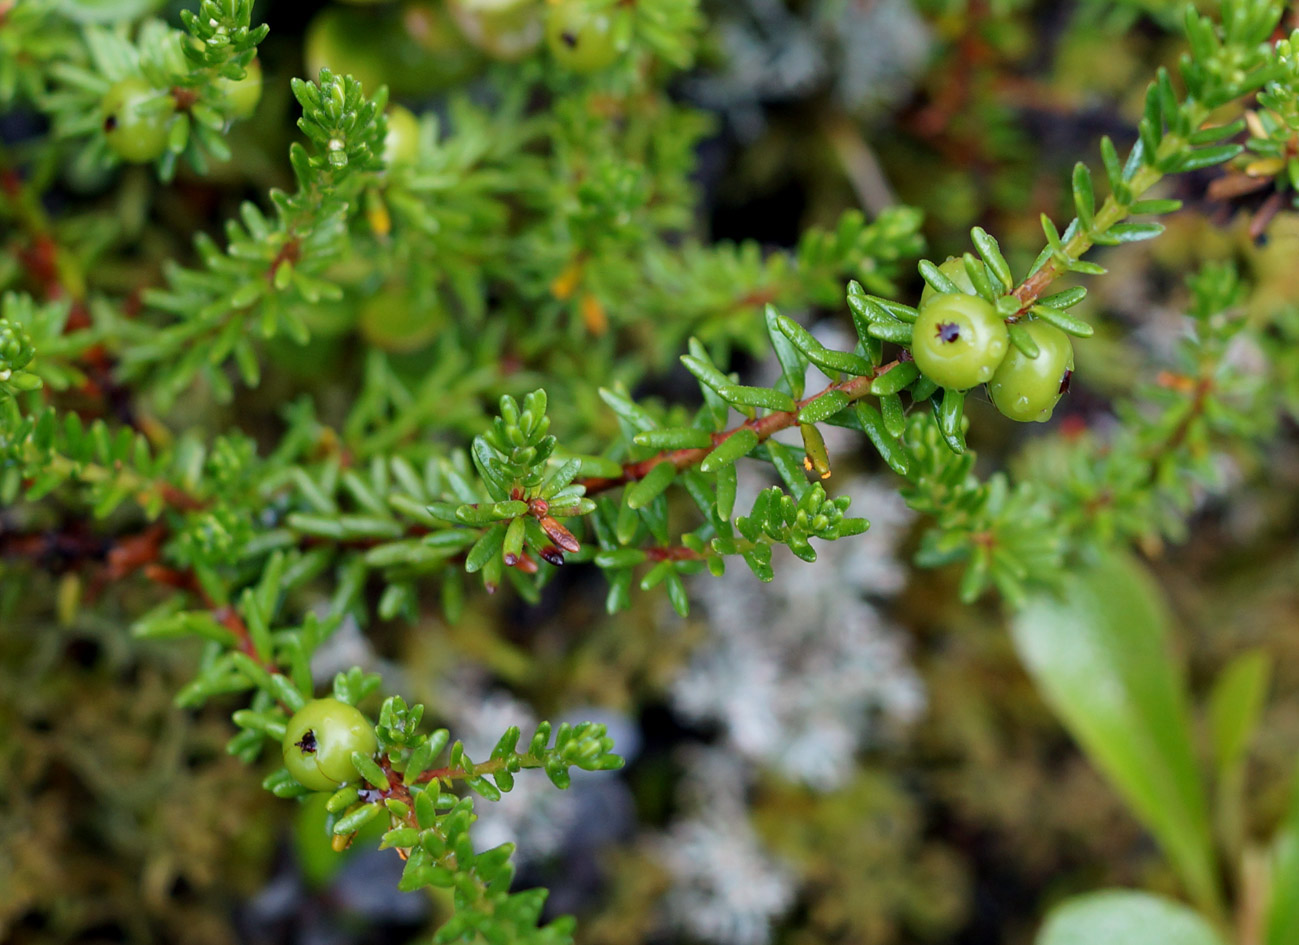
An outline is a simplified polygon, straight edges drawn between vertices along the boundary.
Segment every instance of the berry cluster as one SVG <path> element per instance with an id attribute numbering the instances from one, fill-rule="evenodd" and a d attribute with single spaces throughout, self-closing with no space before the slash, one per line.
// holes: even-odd
<path id="1" fill-rule="evenodd" d="M 1011 344 L 1006 323 L 993 305 L 976 293 L 962 259 L 950 259 L 938 268 L 960 291 L 941 294 L 928 287 L 923 294 L 913 332 L 911 353 L 922 374 L 941 387 L 962 391 L 986 382 L 991 401 L 1004 415 L 1018 421 L 1046 421 L 1069 384 L 1074 365 L 1071 341 L 1063 331 L 1043 321 L 1028 319 L 1019 323 L 1038 350 L 1034 356 Z"/>

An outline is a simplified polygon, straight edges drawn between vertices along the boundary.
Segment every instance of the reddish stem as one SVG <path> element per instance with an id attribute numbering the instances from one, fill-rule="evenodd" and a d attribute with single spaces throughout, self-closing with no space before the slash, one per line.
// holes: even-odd
<path id="1" fill-rule="evenodd" d="M 837 390 L 847 394 L 851 400 L 857 400 L 869 394 L 872 381 L 899 363 L 895 361 L 876 368 L 872 373 L 833 383 L 817 393 L 797 402 L 795 409 L 786 411 L 775 411 L 765 416 L 749 420 L 729 430 L 711 434 L 711 447 L 667 450 L 641 461 L 625 464 L 621 475 L 610 477 L 588 477 L 575 481 L 584 487 L 588 496 L 641 480 L 659 463 L 670 462 L 680 471 L 700 463 L 719 445 L 742 430 L 751 430 L 757 434 L 759 442 L 763 442 L 777 432 L 798 425 L 800 410 L 825 395 Z"/>

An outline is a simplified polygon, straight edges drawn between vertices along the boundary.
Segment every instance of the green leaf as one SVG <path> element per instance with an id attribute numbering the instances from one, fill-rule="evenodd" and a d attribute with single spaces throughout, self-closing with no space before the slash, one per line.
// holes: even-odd
<path id="1" fill-rule="evenodd" d="M 823 350 L 823 346 L 805 329 L 787 316 L 777 314 L 774 319 L 777 327 L 804 356 L 814 360 L 814 356 Z"/>
<path id="2" fill-rule="evenodd" d="M 637 548 L 621 548 L 599 552 L 594 559 L 597 566 L 603 569 L 614 569 L 635 567 L 647 560 L 647 555 L 644 550 Z"/>
<path id="3" fill-rule="evenodd" d="M 976 255 L 966 252 L 961 258 L 965 272 L 977 294 L 988 300 L 996 299 L 1001 296 L 1004 289 L 999 285 L 994 284 L 988 273 L 988 268 Z"/>
<path id="4" fill-rule="evenodd" d="M 1109 554 L 1066 575 L 1060 597 L 1043 591 L 1029 598 L 1012 622 L 1012 636 L 1023 663 L 1047 701 L 1091 759 L 1109 779 L 1145 826 L 1153 833 L 1197 902 L 1218 906 L 1219 890 L 1204 788 L 1195 762 L 1184 681 L 1169 649 L 1169 615 L 1158 588 L 1138 560 L 1125 554 Z"/>
<path id="5" fill-rule="evenodd" d="M 631 400 L 624 391 L 602 388 L 597 391 L 601 398 L 617 415 L 634 429 L 638 431 L 645 431 L 654 429 L 657 425 L 651 416 L 642 408 Z"/>
<path id="6" fill-rule="evenodd" d="M 1087 288 L 1080 286 L 1075 286 L 1049 296 L 1044 297 L 1038 300 L 1038 304 L 1059 309 L 1066 309 L 1080 302 L 1087 294 Z"/>
<path id="7" fill-rule="evenodd" d="M 938 266 L 929 260 L 921 260 L 918 264 L 919 273 L 927 284 L 939 293 L 946 294 L 961 293 L 961 288 L 944 274 Z"/>
<path id="8" fill-rule="evenodd" d="M 1297 769 L 1292 784 L 1289 810 L 1273 841 L 1272 850 L 1271 891 L 1267 916 L 1265 945 L 1291 945 L 1299 940 L 1299 769 Z"/>
<path id="9" fill-rule="evenodd" d="M 980 227 L 975 226 L 971 231 L 971 237 L 982 259 L 998 280 L 1002 283 L 1005 291 L 1010 291 L 1014 286 L 1013 276 L 1009 265 L 1001 251 L 997 240 Z"/>
<path id="10" fill-rule="evenodd" d="M 716 487 L 716 502 L 715 506 L 718 517 L 723 521 L 729 521 L 733 512 L 737 489 L 737 475 L 734 465 L 725 465 L 717 472 Z"/>
<path id="11" fill-rule="evenodd" d="M 1011 323 L 1007 325 L 1010 342 L 1027 357 L 1036 358 L 1040 352 L 1039 346 L 1028 331 L 1020 323 Z"/>
<path id="12" fill-rule="evenodd" d="M 952 389 L 945 389 L 941 400 L 936 398 L 931 401 L 940 432 L 949 448 L 958 455 L 963 454 L 966 450 L 962 419 L 965 392 Z"/>
<path id="13" fill-rule="evenodd" d="M 850 397 L 840 389 L 830 389 L 820 395 L 803 407 L 799 414 L 798 419 L 800 423 L 815 423 L 823 421 L 848 406 L 851 401 Z"/>
<path id="14" fill-rule="evenodd" d="M 683 582 L 678 572 L 674 570 L 666 575 L 665 584 L 670 602 L 676 612 L 680 617 L 685 618 L 689 616 L 689 602 L 688 595 Z"/>
<path id="15" fill-rule="evenodd" d="M 1252 650 L 1236 656 L 1220 673 L 1209 696 L 1208 713 L 1217 769 L 1221 772 L 1236 765 L 1243 757 L 1262 714 L 1272 668 L 1271 659 L 1264 650 Z"/>
<path id="16" fill-rule="evenodd" d="M 1063 253 L 1063 247 L 1060 234 L 1056 226 L 1046 213 L 1041 213 L 1039 221 L 1048 243 L 1052 250 L 1057 253 Z"/>
<path id="17" fill-rule="evenodd" d="M 910 456 L 898 438 L 889 432 L 879 410 L 864 401 L 859 401 L 855 406 L 863 428 L 881 456 L 890 467 L 901 476 L 909 477 L 911 470 Z"/>
<path id="18" fill-rule="evenodd" d="M 470 574 L 480 570 L 496 555 L 500 552 L 503 546 L 507 527 L 503 524 L 497 523 L 484 533 L 471 549 L 466 558 L 465 570 Z"/>
<path id="19" fill-rule="evenodd" d="M 1129 207 L 1131 214 L 1165 214 L 1175 212 L 1183 207 L 1182 201 L 1174 199 L 1151 199 L 1138 201 Z"/>
<path id="20" fill-rule="evenodd" d="M 1186 139 L 1189 144 L 1196 146 L 1207 144 L 1237 135 L 1246 128 L 1246 121 L 1242 118 L 1226 124 L 1208 126 L 1190 134 Z M 1134 204 L 1132 212 L 1171 212 L 1165 211 L 1137 210 Z M 1167 201 L 1171 203 L 1178 203 L 1180 208 L 1180 201 Z"/>
<path id="21" fill-rule="evenodd" d="M 1068 334 L 1082 338 L 1091 337 L 1094 333 L 1093 327 L 1083 320 L 1057 308 L 1039 304 L 1033 306 L 1031 310 L 1034 315 L 1051 324 Z"/>
<path id="22" fill-rule="evenodd" d="M 657 462 L 642 479 L 627 488 L 626 504 L 631 508 L 638 510 L 648 505 L 666 490 L 676 478 L 677 470 L 672 462 Z"/>
<path id="23" fill-rule="evenodd" d="M 758 407 L 778 411 L 793 411 L 797 406 L 795 400 L 787 394 L 773 389 L 738 385 L 728 385 L 718 389 L 718 394 L 730 404 L 747 407 Z"/>
<path id="24" fill-rule="evenodd" d="M 362 806 L 346 814 L 337 821 L 333 826 L 332 832 L 336 835 L 345 835 L 357 831 L 375 817 L 383 812 L 383 807 L 377 803 L 370 803 Z"/>
<path id="25" fill-rule="evenodd" d="M 1100 147 L 1103 164 L 1105 168 L 1109 184 L 1112 190 L 1117 188 L 1122 182 L 1122 168 L 1114 144 L 1107 135 L 1101 138 Z"/>
<path id="26" fill-rule="evenodd" d="M 371 757 L 355 750 L 351 756 L 353 765 L 360 775 L 373 786 L 385 791 L 389 789 L 390 784 L 382 769 Z"/>
<path id="27" fill-rule="evenodd" d="M 705 448 L 711 446 L 712 441 L 711 436 L 707 431 L 692 427 L 675 427 L 648 431 L 636 434 L 633 440 L 637 445 L 656 450 L 667 450 Z"/>
<path id="28" fill-rule="evenodd" d="M 822 347 L 808 354 L 809 360 L 824 372 L 828 374 L 839 372 L 859 376 L 870 375 L 873 371 L 873 365 L 869 360 L 853 353 L 829 349 Z"/>
<path id="29" fill-rule="evenodd" d="M 905 431 L 906 421 L 906 415 L 900 397 L 894 394 L 879 396 L 879 409 L 882 416 L 885 428 L 890 436 L 897 438 L 901 437 Z"/>
<path id="30" fill-rule="evenodd" d="M 1035 941 L 1036 945 L 1225 945 L 1222 938 L 1203 917 L 1183 904 L 1149 893 L 1124 890 L 1106 890 L 1069 899 L 1050 913 Z"/>
<path id="31" fill-rule="evenodd" d="M 1068 271 L 1088 275 L 1103 275 L 1109 271 L 1099 264 L 1083 260 L 1073 260 L 1068 262 L 1066 267 Z M 1098 238 L 1095 238 L 1098 243 L 1102 241 Z"/>
<path id="32" fill-rule="evenodd" d="M 1100 244 L 1111 245 L 1143 241 L 1159 237 L 1164 231 L 1164 225 L 1157 223 L 1119 223 L 1112 226 L 1103 233 L 1095 235 L 1095 242 Z"/>
<path id="33" fill-rule="evenodd" d="M 765 446 L 767 456 L 793 496 L 797 499 L 801 499 L 810 487 L 801 457 L 795 449 L 785 446 L 774 440 L 768 440 Z"/>
<path id="34" fill-rule="evenodd" d="M 1202 148 L 1184 153 L 1172 162 L 1166 170 L 1170 173 L 1184 173 L 1199 170 L 1223 163 L 1239 155 L 1244 148 L 1236 143 Z"/>
<path id="35" fill-rule="evenodd" d="M 691 338 L 692 354 L 682 355 L 680 359 L 683 365 L 704 385 L 714 390 L 730 385 L 734 382 L 724 374 L 714 365 L 707 358 L 706 352 L 700 344 L 696 349 L 697 341 Z"/>
<path id="36" fill-rule="evenodd" d="M 805 376 L 808 362 L 805 356 L 792 344 L 779 327 L 779 312 L 770 304 L 765 306 L 764 317 L 770 341 L 782 369 L 783 374 L 794 398 L 801 398 L 804 390 Z"/>
<path id="37" fill-rule="evenodd" d="M 904 361 L 896 364 L 878 377 L 874 379 L 871 385 L 871 392 L 878 396 L 895 394 L 906 388 L 920 376 L 919 368 L 911 361 Z"/>
<path id="38" fill-rule="evenodd" d="M 1094 190 L 1090 171 L 1084 163 L 1078 162 L 1075 166 L 1072 178 L 1072 185 L 1075 208 L 1079 221 L 1084 231 L 1090 231 L 1093 223 L 1095 205 Z"/>
<path id="39" fill-rule="evenodd" d="M 871 337 L 892 343 L 903 345 L 910 345 L 913 334 L 913 328 L 912 324 L 899 321 L 891 322 L 872 322 L 868 327 L 868 331 Z"/>
<path id="40" fill-rule="evenodd" d="M 760 441 L 758 434 L 749 427 L 741 427 L 723 441 L 700 462 L 700 470 L 705 473 L 716 472 L 724 466 L 735 462 L 753 450 Z"/>

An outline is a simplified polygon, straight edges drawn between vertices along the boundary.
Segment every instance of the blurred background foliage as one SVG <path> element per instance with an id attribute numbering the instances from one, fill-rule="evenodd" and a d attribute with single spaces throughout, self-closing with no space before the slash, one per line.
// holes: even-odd
<path id="1" fill-rule="evenodd" d="M 876 523 L 867 536 L 833 545 L 814 568 L 789 560 L 772 586 L 739 574 L 691 587 L 700 607 L 684 622 L 658 597 L 610 619 L 595 575 L 566 572 L 531 606 L 507 595 L 473 596 L 454 627 L 434 615 L 343 629 L 331 645 L 339 666 L 383 667 L 395 690 L 427 703 L 470 746 L 526 719 L 604 715 L 629 766 L 619 778 L 577 779 L 571 794 L 520 791 L 479 811 L 494 840 L 521 838 L 522 881 L 549 885 L 553 910 L 576 912 L 583 943 L 655 941 L 1003 945 L 1028 942 L 1044 907 L 1068 893 L 1108 885 L 1175 888 L 1153 845 L 1047 712 L 1018 663 L 996 605 L 958 605 L 956 572 L 912 572 L 911 519 L 869 464 L 836 444 L 835 480 Z M 1069 215 L 1068 170 L 1102 133 L 1131 142 L 1146 76 L 1179 52 L 1174 2 L 968 0 L 712 0 L 700 61 L 672 89 L 712 117 L 699 148 L 700 227 L 712 237 L 792 247 L 808 224 L 832 226 L 846 207 L 920 206 L 933 259 L 963 250 L 970 225 L 986 226 L 1021 267 L 1039 248 L 1038 214 Z M 190 674 L 196 649 L 127 640 L 124 602 L 79 608 L 80 579 L 60 567 L 66 548 L 41 548 L 42 573 L 3 577 L 0 644 L 0 937 L 9 942 L 395 942 L 429 930 L 447 904 L 395 892 L 395 856 L 328 849 L 320 809 L 275 801 L 223 750 L 234 700 L 178 713 L 171 699 Z M 118 188 L 61 195 L 88 226 L 115 226 L 114 242 L 133 246 L 96 265 L 100 286 L 125 293 L 158 281 L 157 259 L 192 259 L 191 234 L 233 215 L 240 200 L 292 183 L 282 157 L 293 135 L 287 77 L 308 74 L 340 42 L 366 85 L 387 81 L 400 101 L 437 107 L 439 90 L 486 67 L 438 1 L 369 6 L 260 2 L 272 34 L 261 49 L 267 92 L 255 118 L 231 133 L 237 159 L 159 191 L 147 169 L 125 168 Z M 1251 770 L 1253 830 L 1276 823 L 1299 734 L 1299 549 L 1299 456 L 1292 428 L 1268 453 L 1269 477 L 1200 506 L 1185 545 L 1149 550 L 1177 615 L 1196 693 L 1231 654 L 1256 645 L 1276 654 L 1276 679 Z M 1179 334 L 1185 274 L 1207 259 L 1235 258 L 1261 307 L 1299 297 L 1299 219 L 1285 211 L 1252 230 L 1268 194 L 1213 197 L 1212 172 L 1176 181 L 1170 194 L 1205 212 L 1169 217 L 1166 237 L 1104 257 L 1114 274 L 1095 283 L 1084 310 L 1103 330 L 1077 349 L 1083 383 L 1057 414 L 1059 425 L 1084 424 Z M 306 352 L 284 343 L 280 355 L 288 376 L 219 406 L 199 395 L 182 408 L 199 428 L 219 429 L 231 419 L 255 436 L 294 387 L 309 386 L 328 404 L 328 366 L 348 354 L 326 331 Z M 982 463 L 998 468 L 1025 432 L 975 420 Z M 6 117 L 5 138 L 31 134 L 22 114 Z M 147 4 L 172 20 L 182 4 Z M 787 757 L 790 743 L 825 759 Z"/>

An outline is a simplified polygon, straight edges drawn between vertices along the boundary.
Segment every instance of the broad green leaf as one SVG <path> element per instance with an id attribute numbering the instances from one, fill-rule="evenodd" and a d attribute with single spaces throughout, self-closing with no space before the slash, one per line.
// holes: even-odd
<path id="1" fill-rule="evenodd" d="M 1122 890 L 1106 890 L 1069 899 L 1050 913 L 1036 939 L 1036 945 L 1224 945 L 1223 939 L 1203 917 L 1183 904 L 1150 893 Z"/>
<path id="2" fill-rule="evenodd" d="M 1299 940 L 1299 770 L 1295 770 L 1289 812 L 1277 832 L 1272 847 L 1271 893 L 1266 922 L 1266 945 L 1292 945 Z"/>
<path id="3" fill-rule="evenodd" d="M 1090 758 L 1110 780 L 1140 820 L 1157 839 L 1196 902 L 1216 908 L 1220 901 L 1205 793 L 1192 748 L 1187 695 L 1182 674 L 1169 649 L 1169 615 L 1156 584 L 1135 557 L 1109 553 L 1066 576 L 1060 597 L 1043 592 L 1031 597 L 1012 622 L 1013 639 L 1023 663 L 1043 695 Z"/>
<path id="4" fill-rule="evenodd" d="M 1215 682 L 1209 698 L 1208 710 L 1216 765 L 1219 772 L 1226 770 L 1242 759 L 1261 716 L 1271 674 L 1271 660 L 1265 651 L 1252 650 L 1236 656 L 1222 671 Z"/>

